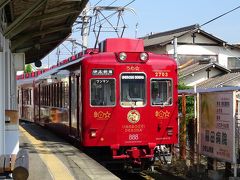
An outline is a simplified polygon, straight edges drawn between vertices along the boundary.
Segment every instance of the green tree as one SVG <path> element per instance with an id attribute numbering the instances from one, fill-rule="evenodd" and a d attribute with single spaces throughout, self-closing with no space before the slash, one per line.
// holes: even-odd
<path id="1" fill-rule="evenodd" d="M 194 115 L 194 96 L 190 95 L 188 96 L 186 96 L 186 120 L 188 125 L 188 121 L 191 119 L 193 119 Z M 180 81 L 178 85 L 178 90 L 183 90 L 192 89 L 192 87 L 191 86 L 187 86 L 182 82 Z M 183 98 L 179 97 L 178 102 L 178 106 L 179 112 L 182 112 L 182 99 Z"/>
<path id="2" fill-rule="evenodd" d="M 32 68 L 31 64 L 27 64 L 26 66 L 25 64 L 25 68 L 24 73 L 31 73 L 32 72 Z"/>

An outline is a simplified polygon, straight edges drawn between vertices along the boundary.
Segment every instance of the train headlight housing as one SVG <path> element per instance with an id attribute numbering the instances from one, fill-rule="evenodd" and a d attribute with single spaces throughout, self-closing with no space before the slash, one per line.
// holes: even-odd
<path id="1" fill-rule="evenodd" d="M 91 131 L 91 137 L 96 137 L 96 131 Z"/>
<path id="2" fill-rule="evenodd" d="M 148 54 L 146 52 L 142 52 L 141 54 L 140 52 L 140 59 L 141 61 L 145 61 L 148 60 Z"/>
<path id="3" fill-rule="evenodd" d="M 119 53 L 119 59 L 122 61 L 126 60 L 127 56 L 128 55 L 124 52 L 120 52 L 122 53 Z"/>

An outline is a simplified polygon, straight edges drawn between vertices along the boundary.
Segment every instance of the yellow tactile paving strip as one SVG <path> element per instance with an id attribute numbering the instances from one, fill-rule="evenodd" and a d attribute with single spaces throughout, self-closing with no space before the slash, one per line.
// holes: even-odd
<path id="1" fill-rule="evenodd" d="M 73 180 L 75 179 L 67 168 L 62 162 L 62 161 L 57 158 L 54 154 L 52 154 L 50 149 L 45 146 L 43 142 L 38 140 L 32 136 L 25 130 L 20 126 L 19 127 L 20 131 L 23 133 L 32 144 L 38 153 L 43 162 L 44 162 L 49 170 L 50 173 L 53 178 L 53 179 L 60 180 Z M 45 153 L 40 153 L 43 152 Z"/>

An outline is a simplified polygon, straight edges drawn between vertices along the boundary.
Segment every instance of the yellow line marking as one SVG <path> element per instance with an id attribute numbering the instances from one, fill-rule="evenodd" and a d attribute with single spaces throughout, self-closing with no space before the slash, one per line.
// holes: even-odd
<path id="1" fill-rule="evenodd" d="M 24 129 L 20 126 L 19 127 L 20 131 L 27 137 L 34 147 L 38 153 L 40 157 L 46 165 L 51 174 L 53 178 L 53 179 L 60 180 L 73 180 L 75 179 L 67 168 L 63 163 L 62 161 L 58 159 L 55 155 L 52 154 L 51 150 L 44 145 L 42 141 L 38 140 L 32 136 Z"/>

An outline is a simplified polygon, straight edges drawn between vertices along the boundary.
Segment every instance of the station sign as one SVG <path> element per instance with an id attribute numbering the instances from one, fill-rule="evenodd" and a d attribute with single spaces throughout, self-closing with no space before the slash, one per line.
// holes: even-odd
<path id="1" fill-rule="evenodd" d="M 200 153 L 209 157 L 213 158 L 218 159 L 225 162 L 236 163 L 236 144 L 235 140 L 236 136 L 235 130 L 236 116 L 236 91 L 230 91 L 226 92 L 215 92 L 199 93 L 199 105 L 200 109 L 199 114 L 200 137 L 199 135 L 200 141 Z"/>

